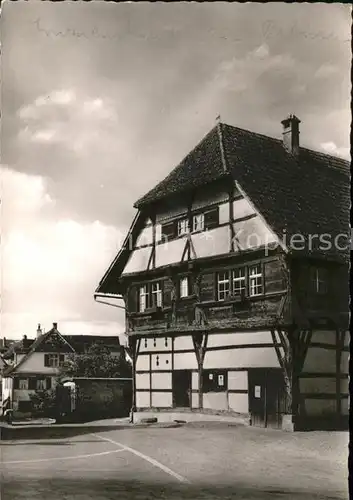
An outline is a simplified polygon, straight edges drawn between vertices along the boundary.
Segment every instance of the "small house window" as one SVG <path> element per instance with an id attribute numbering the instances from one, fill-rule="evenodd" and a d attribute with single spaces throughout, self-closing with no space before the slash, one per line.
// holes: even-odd
<path id="1" fill-rule="evenodd" d="M 19 389 L 22 390 L 28 390 L 29 386 L 29 382 L 28 379 L 19 379 Z"/>
<path id="2" fill-rule="evenodd" d="M 180 279 L 180 298 L 184 298 L 189 296 L 189 281 L 188 277 L 184 277 Z"/>
<path id="3" fill-rule="evenodd" d="M 155 307 L 162 307 L 162 295 L 161 284 L 157 282 L 158 283 L 152 283 L 152 292 L 151 290 L 152 296 L 152 306 Z"/>
<path id="4" fill-rule="evenodd" d="M 46 367 L 50 367 L 57 368 L 63 365 L 65 361 L 65 357 L 64 355 L 53 353 L 55 354 L 47 354 L 45 355 L 44 364 Z"/>
<path id="5" fill-rule="evenodd" d="M 230 293 L 230 284 L 229 273 L 227 272 L 220 272 L 222 273 L 218 273 L 217 288 L 218 296 L 218 300 L 221 301 L 225 300 L 229 295 Z"/>
<path id="6" fill-rule="evenodd" d="M 245 275 L 245 268 L 238 268 L 233 271 L 233 293 L 236 295 L 240 294 L 245 293 L 246 286 Z"/>
<path id="7" fill-rule="evenodd" d="M 205 218 L 203 213 L 192 216 L 194 217 L 193 218 L 193 232 L 202 231 L 204 230 L 204 225 L 205 227 L 204 221 L 205 223 Z"/>
<path id="8" fill-rule="evenodd" d="M 139 308 L 140 312 L 144 312 L 146 310 L 147 306 L 147 297 L 148 299 L 147 287 L 145 286 L 141 286 L 139 292 Z"/>
<path id="9" fill-rule="evenodd" d="M 263 290 L 263 280 L 262 269 L 260 264 L 256 265 L 249 268 L 249 295 L 252 296 L 256 296 L 262 294 Z"/>
<path id="10" fill-rule="evenodd" d="M 139 311 L 142 312 L 146 311 L 148 309 L 158 307 L 162 307 L 162 287 L 160 282 L 153 282 L 155 283 L 150 283 L 146 285 L 140 286 L 139 291 Z"/>
<path id="11" fill-rule="evenodd" d="M 187 234 L 189 231 L 189 220 L 186 218 L 179 220 L 177 225 L 178 233 L 179 237 L 181 235 Z"/>
<path id="12" fill-rule="evenodd" d="M 312 288 L 315 293 L 322 295 L 326 294 L 328 290 L 328 281 L 327 270 L 322 268 L 312 268 L 311 271 L 311 276 Z"/>
<path id="13" fill-rule="evenodd" d="M 46 390 L 47 386 L 46 385 L 46 379 L 38 379 L 36 382 L 36 390 Z"/>

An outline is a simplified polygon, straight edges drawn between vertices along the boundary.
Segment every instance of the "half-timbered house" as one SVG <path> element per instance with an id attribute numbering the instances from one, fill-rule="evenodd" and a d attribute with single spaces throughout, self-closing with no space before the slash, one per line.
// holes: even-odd
<path id="1" fill-rule="evenodd" d="M 327 427 L 338 428 L 348 420 L 348 279 L 349 233 L 349 164 L 345 160 L 301 147 L 299 143 L 299 119 L 292 115 L 282 122 L 284 137 L 277 139 L 224 124 L 219 122 L 167 177 L 136 203 L 137 213 L 122 248 L 102 279 L 96 291 L 96 296 L 125 299 L 126 328 L 134 364 L 134 391 L 133 410 L 136 415 L 172 411 L 212 412 L 242 415 L 253 425 L 293 429 Z"/>

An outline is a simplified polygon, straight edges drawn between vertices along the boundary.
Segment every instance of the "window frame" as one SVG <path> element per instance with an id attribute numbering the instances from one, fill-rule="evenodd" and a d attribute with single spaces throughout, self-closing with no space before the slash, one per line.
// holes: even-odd
<path id="1" fill-rule="evenodd" d="M 221 271 L 217 272 L 217 284 L 216 282 L 217 290 L 217 301 L 222 302 L 226 301 L 230 296 L 231 294 L 231 285 L 230 274 L 230 270 L 225 270 L 227 271 Z M 220 292 L 224 293 L 224 295 L 226 293 L 225 289 L 221 291 L 220 288 L 220 284 L 226 284 L 224 283 L 228 283 L 228 294 L 226 295 L 222 298 L 220 298 Z M 220 275 L 222 274 L 225 276 L 229 276 L 227 277 L 229 278 L 220 280 Z"/>
<path id="2" fill-rule="evenodd" d="M 19 378 L 18 381 L 18 390 L 29 390 L 29 379 L 27 378 Z M 25 382 L 25 387 L 23 387 L 21 383 L 22 383 Z"/>
<path id="3" fill-rule="evenodd" d="M 328 294 L 329 282 L 329 276 L 328 269 L 322 267 L 316 266 L 312 266 L 310 275 L 311 283 L 311 287 L 314 293 L 320 296 L 324 296 Z M 320 289 L 320 284 L 324 285 L 323 289 Z M 322 275 L 323 273 L 323 277 L 321 277 Z"/>
<path id="4" fill-rule="evenodd" d="M 205 230 L 205 214 L 204 212 L 200 212 L 192 215 L 192 231 L 193 233 L 206 231 Z M 201 227 L 198 227 L 199 221 L 201 221 Z"/>
<path id="5" fill-rule="evenodd" d="M 190 233 L 190 226 L 189 219 L 188 217 L 184 217 L 177 220 L 177 237 L 184 236 Z M 184 229 L 182 228 L 183 224 L 185 226 Z"/>
<path id="6" fill-rule="evenodd" d="M 163 308 L 163 293 L 164 291 L 163 280 L 156 280 L 143 284 L 138 284 L 138 313 L 147 313 L 152 310 Z M 142 296 L 145 297 L 145 307 L 142 311 L 141 304 L 141 300 Z M 146 290 L 142 295 L 141 290 Z"/>
<path id="7" fill-rule="evenodd" d="M 47 390 L 47 381 L 44 377 L 44 379 L 36 379 L 36 390 L 39 391 L 43 391 Z M 43 387 L 40 386 L 42 385 Z"/>
<path id="8" fill-rule="evenodd" d="M 260 263 L 252 264 L 248 266 L 247 265 L 248 271 L 248 296 L 251 298 L 260 296 L 264 294 L 264 279 L 263 266 L 261 262 Z M 252 288 L 251 284 L 254 279 L 255 281 L 255 288 L 259 286 L 261 291 L 256 293 L 252 293 Z M 251 270 L 252 268 L 256 268 L 258 267 L 260 272 L 253 274 L 251 274 Z M 260 283 L 257 282 L 258 279 L 260 279 Z"/>
<path id="9" fill-rule="evenodd" d="M 188 276 L 181 276 L 179 280 L 179 297 L 180 299 L 184 299 L 190 297 L 190 277 Z M 186 283 L 186 292 L 185 296 L 182 292 L 183 292 L 183 283 Z"/>

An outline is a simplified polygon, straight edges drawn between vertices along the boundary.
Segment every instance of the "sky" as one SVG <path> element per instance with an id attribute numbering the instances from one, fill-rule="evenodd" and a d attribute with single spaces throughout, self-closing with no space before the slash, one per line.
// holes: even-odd
<path id="1" fill-rule="evenodd" d="M 55 321 L 63 334 L 88 334 L 119 335 L 124 332 L 124 311 L 93 302 L 93 294 L 102 276 L 117 253 L 135 214 L 133 203 L 170 172 L 215 124 L 217 114 L 226 123 L 275 137 L 281 137 L 281 121 L 291 112 L 301 119 L 301 144 L 306 147 L 349 158 L 350 104 L 350 7 L 344 4 L 228 3 L 115 3 L 97 2 L 4 2 L 1 15 L 1 94 L 2 116 L 1 139 L 1 337 L 14 338 L 34 336 L 39 321 L 47 331 Z"/>

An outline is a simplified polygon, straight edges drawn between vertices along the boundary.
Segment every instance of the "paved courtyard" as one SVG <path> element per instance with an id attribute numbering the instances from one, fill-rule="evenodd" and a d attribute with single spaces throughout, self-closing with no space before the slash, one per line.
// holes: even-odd
<path id="1" fill-rule="evenodd" d="M 190 425 L 173 428 L 123 428 L 119 429 L 103 428 L 98 433 L 80 429 L 71 437 L 25 441 L 2 441 L 0 445 L 1 495 L 1 500 L 75 499 L 79 500 L 172 499 L 236 499 L 339 500 L 348 500 L 347 483 L 347 455 L 348 433 L 313 432 L 309 433 L 285 433 L 280 431 L 230 426 L 224 424 Z"/>

